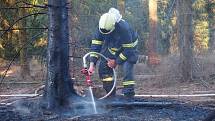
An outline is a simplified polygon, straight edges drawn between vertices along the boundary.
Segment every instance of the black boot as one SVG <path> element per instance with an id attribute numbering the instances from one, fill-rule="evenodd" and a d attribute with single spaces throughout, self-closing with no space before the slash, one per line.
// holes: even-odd
<path id="1" fill-rule="evenodd" d="M 125 85 L 122 91 L 122 93 L 123 93 L 125 97 L 129 97 L 130 98 L 134 97 L 135 93 L 134 89 L 134 85 L 127 85 L 126 87 Z"/>
<path id="2" fill-rule="evenodd" d="M 113 81 L 109 81 L 111 82 L 103 82 L 103 88 L 105 89 L 106 93 L 109 93 L 111 90 L 113 86 Z M 114 97 L 116 94 L 116 87 L 114 87 L 114 89 L 110 95 L 108 96 L 110 97 Z"/>

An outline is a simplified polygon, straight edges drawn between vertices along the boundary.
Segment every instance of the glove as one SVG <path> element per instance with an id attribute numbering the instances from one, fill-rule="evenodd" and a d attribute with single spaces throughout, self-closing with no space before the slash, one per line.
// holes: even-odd
<path id="1" fill-rule="evenodd" d="M 93 62 L 90 62 L 90 66 L 88 70 L 89 75 L 93 75 L 95 71 L 95 66 Z"/>
<path id="2" fill-rule="evenodd" d="M 107 63 L 108 67 L 113 68 L 117 67 L 115 66 L 117 65 L 115 60 L 113 59 L 109 59 Z"/>

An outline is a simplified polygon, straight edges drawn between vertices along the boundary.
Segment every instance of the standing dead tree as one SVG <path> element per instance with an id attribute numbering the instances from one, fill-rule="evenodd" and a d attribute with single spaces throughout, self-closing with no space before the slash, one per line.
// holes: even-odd
<path id="1" fill-rule="evenodd" d="M 48 8 L 49 20 L 49 30 L 48 39 L 47 60 L 47 67 L 48 65 L 47 74 L 47 78 L 45 92 L 44 96 L 47 103 L 47 108 L 50 109 L 56 108 L 64 106 L 68 106 L 68 104 L 71 98 L 75 93 L 75 91 L 73 87 L 73 82 L 70 77 L 69 70 L 69 40 L 68 19 L 68 11 L 66 5 L 67 5 L 66 0 L 48 0 L 48 4 L 49 10 Z"/>

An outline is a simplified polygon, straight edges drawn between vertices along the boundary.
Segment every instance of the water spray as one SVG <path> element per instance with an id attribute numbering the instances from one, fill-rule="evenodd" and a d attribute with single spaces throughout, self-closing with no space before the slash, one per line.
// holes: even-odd
<path id="1" fill-rule="evenodd" d="M 88 71 L 87 60 L 86 59 L 90 54 L 94 54 L 98 55 L 102 57 L 107 61 L 108 61 L 108 58 L 103 55 L 103 54 L 96 52 L 89 52 L 83 56 L 83 67 L 85 68 L 82 69 L 82 73 L 85 74 L 86 78 L 86 82 L 89 87 L 92 87 L 92 82 L 90 78 L 90 75 Z M 113 69 L 113 73 L 114 83 L 112 88 L 105 96 L 98 98 L 100 99 L 104 99 L 110 95 L 113 91 L 116 85 L 116 80 L 117 76 L 116 78 L 116 72 L 114 68 Z"/>
<path id="2" fill-rule="evenodd" d="M 85 80 L 87 85 L 89 88 L 90 93 L 93 107 L 95 115 L 96 113 L 97 115 L 97 110 L 95 101 L 92 89 L 92 82 L 90 76 L 90 74 L 86 67 L 80 71 L 86 76 L 86 80 Z"/>

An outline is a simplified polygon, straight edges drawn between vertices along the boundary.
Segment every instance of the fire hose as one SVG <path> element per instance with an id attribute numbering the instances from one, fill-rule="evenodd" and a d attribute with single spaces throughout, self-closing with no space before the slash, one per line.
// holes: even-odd
<path id="1" fill-rule="evenodd" d="M 91 54 L 95 54 L 100 56 L 103 57 L 107 62 L 108 60 L 109 59 L 102 54 L 97 52 L 89 52 L 83 56 L 83 65 L 84 69 L 82 70 L 85 70 L 81 72 L 86 75 L 86 82 L 88 86 L 91 86 L 92 80 L 90 79 L 90 75 L 88 71 L 86 70 L 88 69 L 87 62 L 86 58 Z M 114 81 L 113 85 L 111 89 L 107 94 L 102 97 L 98 98 L 101 99 L 99 100 L 104 99 L 110 95 L 113 91 L 116 85 L 116 78 L 117 80 L 116 72 L 114 68 L 112 68 L 113 71 L 113 75 Z"/>

